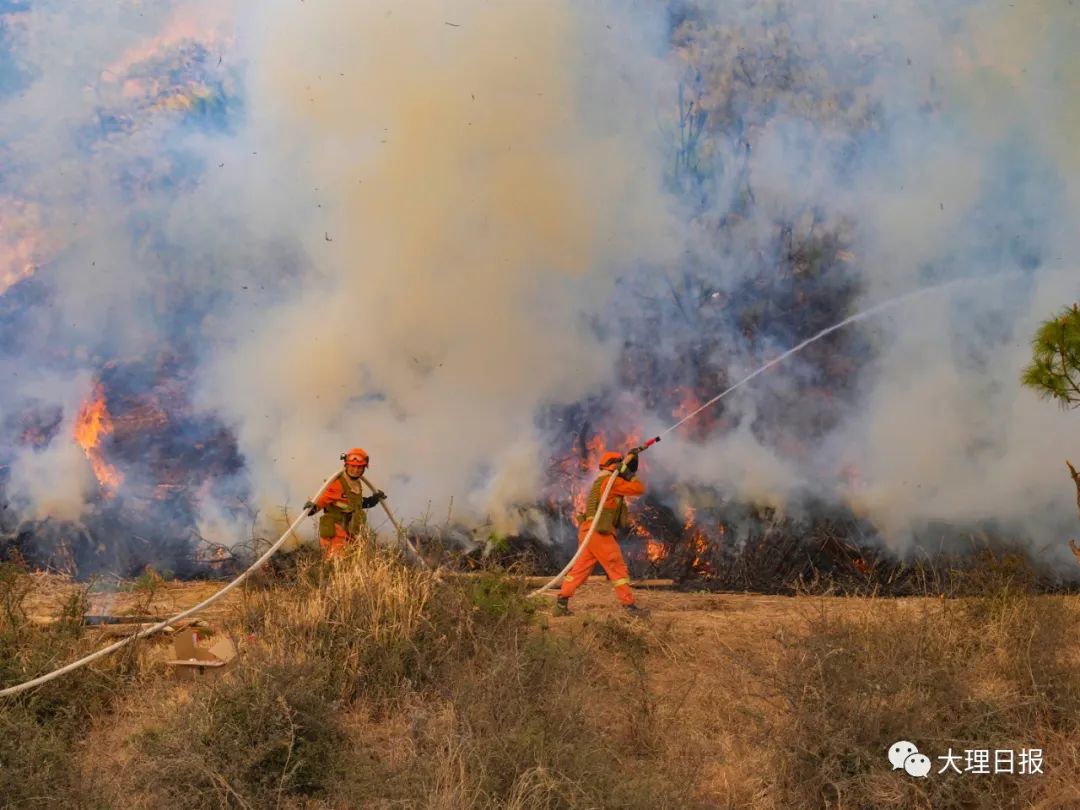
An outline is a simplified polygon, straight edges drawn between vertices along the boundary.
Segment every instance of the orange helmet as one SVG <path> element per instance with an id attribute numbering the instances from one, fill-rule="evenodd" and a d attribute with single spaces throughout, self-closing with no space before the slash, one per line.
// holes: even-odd
<path id="1" fill-rule="evenodd" d="M 346 465 L 353 464 L 367 467 L 369 464 L 369 455 L 361 448 L 355 447 L 340 456 Z"/>
<path id="2" fill-rule="evenodd" d="M 604 453 L 601 457 L 599 464 L 599 469 L 605 469 L 611 466 L 619 464 L 622 460 L 623 457 L 621 453 L 609 451 Z"/>

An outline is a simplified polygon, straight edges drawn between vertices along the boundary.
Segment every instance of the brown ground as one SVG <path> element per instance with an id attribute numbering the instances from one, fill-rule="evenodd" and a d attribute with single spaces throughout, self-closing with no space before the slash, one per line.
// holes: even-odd
<path id="1" fill-rule="evenodd" d="M 997 724 L 986 731 L 963 720 L 970 736 L 1004 745 L 1045 745 L 1050 776 L 1028 781 L 1016 780 L 1017 790 L 994 781 L 995 795 L 985 792 L 969 777 L 923 784 L 889 772 L 884 753 L 893 727 L 909 728 L 926 702 L 928 718 L 983 700 L 990 709 L 971 709 L 981 717 L 1013 715 L 1063 678 L 1080 672 L 1080 652 L 1068 650 L 1057 670 L 1037 657 L 1041 648 L 1062 646 L 1028 637 L 1017 688 L 988 669 L 995 660 L 1005 660 L 1004 677 L 1012 677 L 1007 652 L 1019 636 L 1007 616 L 1014 603 L 989 602 L 983 631 L 968 619 L 951 618 L 957 602 L 934 597 L 887 600 L 844 597 L 794 597 L 674 591 L 665 583 L 638 583 L 637 602 L 653 612 L 647 624 L 627 620 L 604 577 L 593 577 L 572 600 L 573 617 L 548 617 L 554 593 L 543 596 L 538 632 L 580 640 L 599 665 L 588 710 L 592 724 L 659 768 L 684 768 L 691 757 L 700 807 L 782 807 L 793 793 L 777 792 L 777 779 L 800 780 L 799 756 L 828 757 L 833 749 L 844 752 L 846 736 L 865 738 L 854 777 L 830 760 L 831 771 L 820 796 L 853 791 L 856 797 L 812 806 L 860 807 L 865 806 L 955 807 L 1026 806 L 1042 798 L 1048 807 L 1080 806 L 1079 767 L 1071 721 L 1041 726 L 1042 708 L 1029 725 L 1020 715 L 1019 733 Z M 143 580 L 130 590 L 92 594 L 88 614 L 168 616 L 197 604 L 224 586 L 223 582 L 164 582 Z M 913 696 L 904 694 L 908 655 L 921 655 L 922 647 L 902 639 L 907 622 L 942 650 L 923 662 L 940 665 L 952 684 L 970 667 L 973 682 L 963 688 L 963 701 L 934 693 L 935 675 Z M 355 738 L 390 762 L 409 757 L 407 716 L 390 716 L 377 723 L 357 715 Z M 140 711 L 119 713 L 87 738 L 87 746 L 115 752 L 112 765 L 123 769 L 125 757 L 134 756 L 130 741 L 145 721 Z M 39 573 L 24 607 L 40 622 L 55 616 L 80 585 Z M 223 628 L 246 598 L 240 588 L 200 616 L 214 628 Z M 1061 605 L 1063 621 L 1080 607 L 1080 598 L 1038 597 L 1038 605 Z M 160 680 L 154 687 L 161 701 L 183 700 L 187 690 Z M 929 744 L 943 750 L 959 720 L 946 722 Z M 168 658 L 172 646 L 165 637 L 148 643 L 154 659 Z M 829 729 L 831 748 L 816 749 L 813 728 Z M 870 679 L 895 695 L 879 707 Z M 806 696 L 819 683 L 840 698 Z M 916 706 L 903 715 L 890 707 L 909 698 Z M 1003 641 L 982 651 L 973 646 L 983 637 Z M 852 666 L 836 665 L 835 654 L 852 656 Z M 862 715 L 874 717 L 870 731 L 860 727 Z M 1046 705 L 1072 706 L 1068 695 Z M 830 718 L 838 713 L 847 718 L 832 729 Z M 878 719 L 883 747 L 877 760 Z M 1017 624 L 1028 635 L 1028 620 Z M 1030 682 L 1033 698 L 1022 693 Z M 245 639 L 239 639 L 243 664 Z M 863 781 L 842 783 L 840 777 Z"/>
<path id="2" fill-rule="evenodd" d="M 786 625 L 801 625 L 808 614 L 810 600 L 815 605 L 856 606 L 863 600 L 824 597 L 811 600 L 743 593 L 685 592 L 675 591 L 667 580 L 653 580 L 635 585 L 638 604 L 651 609 L 655 626 L 675 630 L 675 622 L 693 635 L 706 628 L 724 632 L 725 637 L 777 630 Z M 96 590 L 107 588 L 107 584 L 99 584 L 89 594 L 88 615 L 168 617 L 194 606 L 220 590 L 227 583 L 219 581 L 160 581 L 150 584 L 124 584 L 123 590 Z M 86 585 L 54 574 L 32 573 L 34 584 L 23 605 L 29 616 L 36 621 L 44 623 L 55 619 L 67 600 Z M 595 576 L 575 594 L 571 607 L 576 615 L 555 621 L 553 626 L 571 626 L 592 619 L 621 617 L 622 611 L 604 577 Z M 212 623 L 226 617 L 242 598 L 243 590 L 238 588 L 197 615 Z M 544 605 L 552 604 L 556 589 L 539 597 Z M 548 581 L 544 578 L 528 578 L 530 588 Z M 912 604 L 927 601 L 922 599 L 895 600 L 896 604 Z"/>

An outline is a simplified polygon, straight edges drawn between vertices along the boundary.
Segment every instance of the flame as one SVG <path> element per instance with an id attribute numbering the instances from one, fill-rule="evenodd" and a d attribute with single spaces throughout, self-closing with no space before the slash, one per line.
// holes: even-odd
<path id="1" fill-rule="evenodd" d="M 99 445 L 101 437 L 113 433 L 112 422 L 106 407 L 103 387 L 99 384 L 95 388 L 90 398 L 84 402 L 75 421 L 74 438 L 90 462 L 96 478 L 108 495 L 115 491 L 123 480 L 121 474 L 103 459 Z"/>
<path id="2" fill-rule="evenodd" d="M 126 411 L 121 415 L 111 418 L 112 433 L 119 438 L 133 434 L 161 430 L 169 423 L 168 414 L 153 401 L 145 401 L 124 409 Z"/>
<path id="3" fill-rule="evenodd" d="M 586 441 L 586 453 L 580 460 L 582 472 L 590 472 L 598 467 L 600 459 L 605 450 L 606 443 L 604 433 L 600 432 Z"/>
<path id="4" fill-rule="evenodd" d="M 861 557 L 857 557 L 852 560 L 853 565 L 859 573 L 865 575 L 869 572 L 869 567 L 866 561 Z"/>
<path id="5" fill-rule="evenodd" d="M 571 451 L 565 456 L 554 461 L 551 468 L 553 475 L 558 487 L 557 491 L 552 492 L 550 500 L 553 506 L 564 502 L 568 492 L 573 510 L 572 514 L 575 523 L 578 515 L 585 512 L 588 494 L 599 470 L 599 461 L 604 452 L 610 449 L 626 449 L 640 443 L 640 430 L 621 434 L 621 440 L 610 442 L 609 437 L 604 431 L 600 431 L 581 442 L 576 443 Z"/>
<path id="6" fill-rule="evenodd" d="M 850 492 L 858 492 L 864 489 L 865 483 L 861 468 L 853 462 L 849 462 L 840 469 L 840 476 L 845 482 Z"/>
<path id="7" fill-rule="evenodd" d="M 691 389 L 687 388 L 680 388 L 676 390 L 681 391 L 680 400 L 673 412 L 673 416 L 680 418 L 686 417 L 701 407 L 702 403 Z"/>
<path id="8" fill-rule="evenodd" d="M 685 518 L 683 528 L 684 532 L 688 533 L 693 531 L 696 512 L 691 505 L 686 505 L 684 511 L 684 516 Z"/>
<path id="9" fill-rule="evenodd" d="M 707 556 L 712 548 L 705 531 L 695 523 L 696 513 L 693 507 L 687 504 L 684 509 L 685 518 L 683 528 L 684 536 L 689 536 L 688 547 L 692 555 L 691 568 L 700 573 L 707 573 L 709 568 Z M 720 532 L 723 536 L 724 526 L 720 525 Z"/>
<path id="10" fill-rule="evenodd" d="M 215 94 L 212 89 L 201 83 L 195 83 L 184 89 L 167 95 L 153 105 L 152 110 L 173 110 L 186 111 L 195 106 L 197 102 L 209 99 Z"/>
<path id="11" fill-rule="evenodd" d="M 654 538 L 640 521 L 635 521 L 630 528 L 632 532 L 645 540 L 645 550 L 646 556 L 649 562 L 655 564 L 660 562 L 667 556 L 668 551 L 665 545 Z"/>

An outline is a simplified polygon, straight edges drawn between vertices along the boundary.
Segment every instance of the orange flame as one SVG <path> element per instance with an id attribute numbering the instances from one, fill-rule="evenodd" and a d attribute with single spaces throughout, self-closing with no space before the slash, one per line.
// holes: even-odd
<path id="1" fill-rule="evenodd" d="M 652 563 L 658 563 L 664 559 L 667 555 L 667 550 L 665 546 L 651 538 L 646 541 L 646 553 L 648 560 Z"/>
<path id="2" fill-rule="evenodd" d="M 703 571 L 708 568 L 707 554 L 710 550 L 710 544 L 705 532 L 695 524 L 696 513 L 693 507 L 687 504 L 684 511 L 685 517 L 683 533 L 690 536 L 689 547 L 693 555 L 691 566 L 694 570 Z"/>
<path id="3" fill-rule="evenodd" d="M 685 518 L 683 528 L 684 532 L 690 532 L 694 530 L 694 522 L 696 513 L 693 507 L 689 505 L 686 505 L 684 511 Z"/>
<path id="4" fill-rule="evenodd" d="M 588 493 L 595 478 L 599 471 L 599 460 L 605 451 L 623 449 L 640 443 L 640 432 L 631 432 L 623 435 L 621 441 L 609 442 L 608 436 L 601 430 L 581 443 L 577 444 L 571 452 L 554 462 L 553 470 L 557 475 L 560 482 L 560 490 L 552 499 L 553 504 L 560 503 L 568 491 L 573 508 L 572 514 L 575 523 L 578 515 L 583 514 L 586 508 Z"/>
<path id="5" fill-rule="evenodd" d="M 103 459 L 99 445 L 101 437 L 113 433 L 113 427 L 106 405 L 103 388 L 99 383 L 89 400 L 84 402 L 76 419 L 74 429 L 74 438 L 90 462 L 96 478 L 107 494 L 111 494 L 122 482 L 122 475 Z"/>
<path id="6" fill-rule="evenodd" d="M 645 551 L 647 559 L 651 563 L 658 563 L 664 559 L 667 555 L 668 551 L 665 545 L 656 540 L 649 532 L 642 523 L 635 521 L 632 525 L 631 530 L 638 536 L 645 540 Z"/>
<path id="7" fill-rule="evenodd" d="M 864 488 L 864 479 L 861 468 L 855 462 L 848 462 L 841 467 L 840 471 L 840 475 L 847 485 L 848 489 L 853 492 L 857 492 Z"/>

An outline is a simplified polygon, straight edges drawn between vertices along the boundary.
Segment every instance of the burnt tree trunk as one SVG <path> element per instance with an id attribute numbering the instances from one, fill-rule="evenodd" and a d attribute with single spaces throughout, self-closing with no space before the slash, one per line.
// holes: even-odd
<path id="1" fill-rule="evenodd" d="M 1078 516 L 1080 516 L 1080 474 L 1069 461 L 1065 461 L 1077 491 L 1077 500 Z M 1080 548 L 1075 539 L 1070 539 L 1069 544 L 1072 551 L 1080 564 Z"/>

